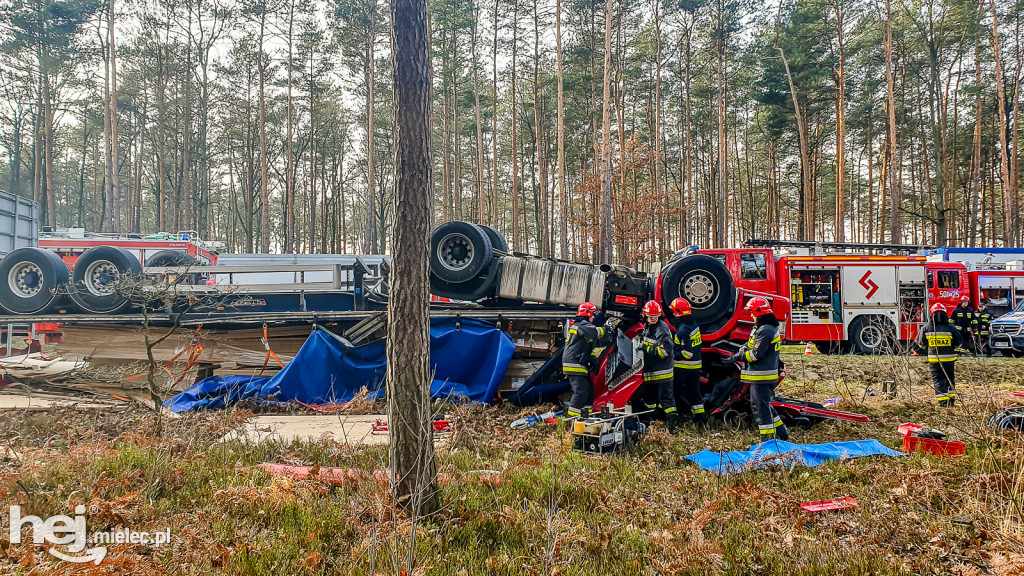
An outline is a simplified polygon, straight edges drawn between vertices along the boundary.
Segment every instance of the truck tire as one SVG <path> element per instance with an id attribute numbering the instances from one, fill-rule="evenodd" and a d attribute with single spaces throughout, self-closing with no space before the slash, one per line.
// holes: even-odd
<path id="1" fill-rule="evenodd" d="M 483 225 L 478 225 L 487 235 L 491 243 L 492 249 L 504 252 L 509 252 L 509 248 L 506 240 L 501 233 L 491 226 Z"/>
<path id="2" fill-rule="evenodd" d="M 849 332 L 850 342 L 855 353 L 865 355 L 876 355 L 893 353 L 897 351 L 896 342 L 896 337 L 892 323 L 883 316 L 868 315 L 855 318 L 850 326 Z"/>
<path id="3" fill-rule="evenodd" d="M 53 252 L 34 247 L 24 247 L 13 251 L 3 258 L 0 264 L 0 306 L 14 314 L 36 314 L 44 312 L 60 299 L 58 289 L 68 282 L 69 271 L 67 265 Z"/>
<path id="4" fill-rule="evenodd" d="M 488 234 L 480 227 L 471 223 L 460 221 L 452 221 L 438 226 L 431 235 L 430 252 L 430 270 L 440 279 L 450 283 L 460 283 L 472 280 L 486 270 L 493 258 L 492 247 Z"/>
<path id="5" fill-rule="evenodd" d="M 123 248 L 111 246 L 98 246 L 85 251 L 77 260 L 72 274 L 71 299 L 83 311 L 96 314 L 113 314 L 125 310 L 130 304 L 130 296 L 116 292 L 117 281 L 126 276 L 141 276 L 142 266 L 136 257 Z"/>
<path id="6" fill-rule="evenodd" d="M 195 258 L 186 252 L 177 250 L 168 249 L 157 252 L 146 258 L 145 266 L 150 267 L 187 266 L 194 266 L 198 263 Z"/>
<path id="7" fill-rule="evenodd" d="M 722 326 L 730 318 L 735 306 L 736 291 L 733 279 L 725 266 L 718 260 L 706 255 L 691 255 L 682 258 L 671 265 L 663 272 L 662 291 L 663 306 L 667 309 L 675 298 L 681 297 L 686 299 L 692 307 L 692 318 L 706 332 L 713 332 Z"/>

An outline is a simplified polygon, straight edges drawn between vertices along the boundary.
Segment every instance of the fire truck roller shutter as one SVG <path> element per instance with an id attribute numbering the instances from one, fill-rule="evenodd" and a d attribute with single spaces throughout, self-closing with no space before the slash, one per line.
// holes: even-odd
<path id="1" fill-rule="evenodd" d="M 485 225 L 478 225 L 485 233 L 488 237 L 491 243 L 491 247 L 495 250 L 503 252 L 509 252 L 508 244 L 502 234 L 492 227 Z"/>
<path id="2" fill-rule="evenodd" d="M 461 283 L 471 281 L 487 269 L 493 258 L 492 245 L 489 235 L 481 227 L 468 222 L 455 221 L 442 224 L 432 232 L 430 244 L 430 270 L 438 278 L 449 283 Z"/>
<path id="3" fill-rule="evenodd" d="M 116 313 L 125 310 L 130 304 L 130 287 L 117 287 L 124 277 L 141 276 L 142 267 L 138 259 L 129 251 L 119 247 L 109 246 L 97 246 L 86 251 L 78 259 L 73 270 L 70 294 L 72 301 L 85 312 L 100 314 Z"/>
<path id="4" fill-rule="evenodd" d="M 662 298 L 664 306 L 669 307 L 672 300 L 679 297 L 686 299 L 692 306 L 692 317 L 705 333 L 713 332 L 723 326 L 730 318 L 735 307 L 736 294 L 734 280 L 724 264 L 710 256 L 697 254 L 683 257 L 668 265 L 666 270 L 662 270 Z"/>
<path id="5" fill-rule="evenodd" d="M 55 253 L 35 247 L 24 247 L 13 251 L 4 257 L 0 263 L 0 306 L 14 314 L 34 314 L 41 313 L 49 309 L 60 299 L 59 288 L 68 282 L 69 271 L 66 264 Z"/>
<path id="6" fill-rule="evenodd" d="M 155 252 L 146 257 L 145 266 L 150 267 L 189 266 L 194 266 L 198 263 L 195 258 L 186 252 L 177 250 L 167 249 Z"/>
<path id="7" fill-rule="evenodd" d="M 858 316 L 849 324 L 849 338 L 854 351 L 859 354 L 868 355 L 890 354 L 898 352 L 898 346 L 895 326 L 891 320 L 885 316 L 875 314 Z"/>

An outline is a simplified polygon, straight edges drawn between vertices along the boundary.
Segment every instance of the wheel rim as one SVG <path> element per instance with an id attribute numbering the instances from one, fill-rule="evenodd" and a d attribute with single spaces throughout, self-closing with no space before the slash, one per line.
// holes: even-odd
<path id="1" fill-rule="evenodd" d="M 870 324 L 862 329 L 860 337 L 862 343 L 868 348 L 872 350 L 879 350 L 882 348 L 885 341 L 885 331 L 879 326 L 874 324 Z"/>
<path id="2" fill-rule="evenodd" d="M 42 281 L 43 275 L 39 266 L 31 262 L 21 262 L 13 267 L 9 274 L 8 281 L 11 292 L 17 296 L 23 298 L 30 298 L 38 294 L 42 289 Z"/>
<path id="3" fill-rule="evenodd" d="M 116 283 L 120 275 L 120 272 L 115 264 L 107 260 L 97 260 L 89 265 L 86 269 L 83 279 L 83 283 L 90 294 L 101 296 L 107 296 L 113 294 Z"/>
<path id="4" fill-rule="evenodd" d="M 473 244 L 468 237 L 462 234 L 449 234 L 443 238 L 438 245 L 437 252 L 438 258 L 441 264 L 446 268 L 450 270 L 457 271 L 467 268 L 473 260 L 475 253 Z"/>
<path id="5" fill-rule="evenodd" d="M 699 271 L 684 278 L 680 284 L 680 292 L 693 306 L 702 307 L 715 299 L 716 292 L 716 285 L 712 277 L 701 271 Z"/>

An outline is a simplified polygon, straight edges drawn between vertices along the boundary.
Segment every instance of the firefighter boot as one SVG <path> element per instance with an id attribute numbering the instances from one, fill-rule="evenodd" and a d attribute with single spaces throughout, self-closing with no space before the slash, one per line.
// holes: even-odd
<path id="1" fill-rule="evenodd" d="M 666 417 L 666 427 L 668 431 L 672 434 L 678 434 L 682 423 L 682 419 L 676 411 L 669 412 Z"/>

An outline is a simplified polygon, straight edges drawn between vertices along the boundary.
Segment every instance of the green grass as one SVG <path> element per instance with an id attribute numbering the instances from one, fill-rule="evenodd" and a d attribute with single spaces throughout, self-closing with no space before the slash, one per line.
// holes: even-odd
<path id="1" fill-rule="evenodd" d="M 1001 359 L 961 361 L 961 405 L 951 412 L 935 409 L 915 364 L 880 358 L 830 357 L 791 358 L 786 394 L 818 400 L 841 395 L 841 408 L 870 414 L 872 423 L 827 422 L 792 434 L 799 443 L 875 437 L 898 448 L 897 424 L 913 420 L 939 427 L 969 444 L 968 455 L 953 460 L 916 455 L 835 462 L 816 468 L 775 468 L 722 477 L 693 468 L 681 457 L 706 448 L 718 451 L 745 448 L 756 440 L 753 429 L 735 435 L 715 424 L 705 431 L 688 428 L 675 437 L 656 427 L 633 451 L 604 458 L 574 454 L 565 426 L 510 431 L 506 426 L 522 412 L 508 408 L 459 407 L 454 410 L 462 431 L 437 453 L 442 475 L 439 513 L 416 523 L 416 574 L 872 574 L 1007 573 L 1023 567 L 1021 505 L 1024 500 L 1024 443 L 1018 435 L 988 430 L 982 420 L 1010 400 L 1004 389 L 1018 385 L 1024 362 Z M 89 529 L 173 530 L 173 545 L 159 549 L 127 545 L 111 545 L 109 558 L 99 567 L 70 566 L 28 546 L 0 546 L 0 573 L 260 574 L 394 574 L 396 554 L 404 558 L 412 521 L 393 512 L 387 488 L 369 474 L 386 465 L 387 448 L 352 448 L 332 442 L 244 444 L 217 440 L 248 413 L 204 414 L 168 422 L 163 439 L 148 434 L 152 423 L 145 413 L 57 412 L 0 415 L 0 431 L 19 455 L 0 463 L 0 497 L 38 515 L 66 514 L 75 503 L 89 504 Z M 367 472 L 359 481 L 342 487 L 270 476 L 253 466 L 265 461 L 351 468 Z M 807 515 L 798 503 L 851 495 L 861 503 L 855 510 Z M 864 388 L 902 370 L 899 399 L 861 398 Z M 477 470 L 501 470 L 499 483 L 480 481 Z"/>

